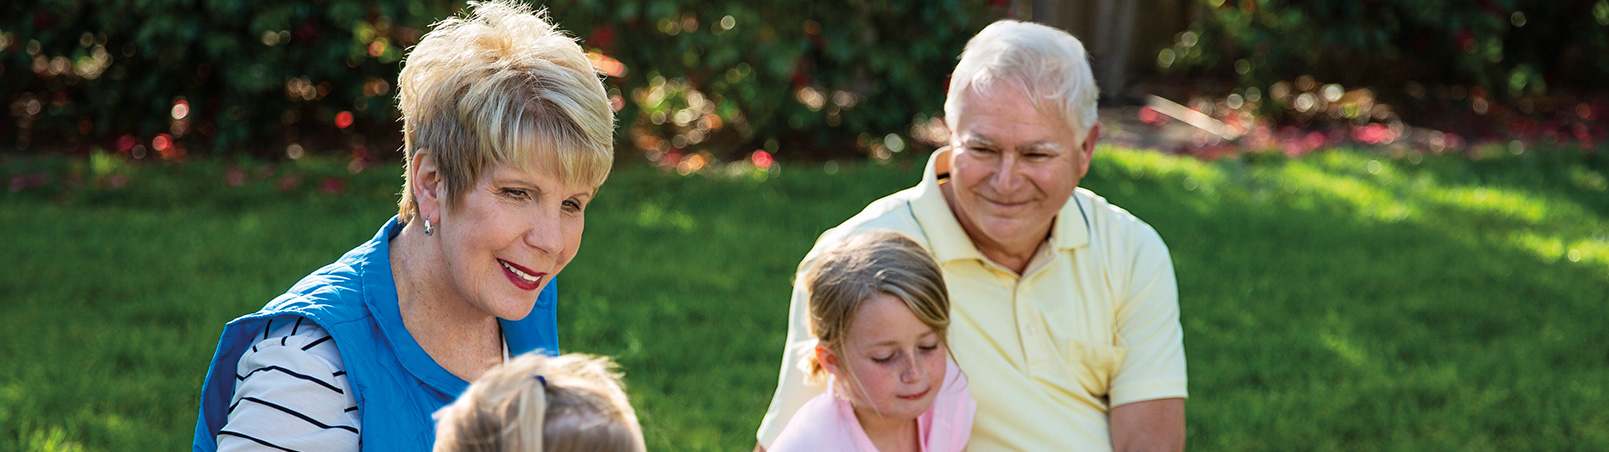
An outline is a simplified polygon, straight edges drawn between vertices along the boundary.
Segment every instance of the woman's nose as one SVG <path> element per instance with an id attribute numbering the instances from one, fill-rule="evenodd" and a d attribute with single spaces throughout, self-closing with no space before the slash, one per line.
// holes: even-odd
<path id="1" fill-rule="evenodd" d="M 557 209 L 544 209 L 532 221 L 525 235 L 526 243 L 544 254 L 556 254 L 563 248 L 563 225 Z"/>

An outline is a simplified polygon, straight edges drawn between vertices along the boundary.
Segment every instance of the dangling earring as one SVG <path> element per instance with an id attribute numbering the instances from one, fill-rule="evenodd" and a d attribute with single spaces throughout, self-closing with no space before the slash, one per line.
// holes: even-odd
<path id="1" fill-rule="evenodd" d="M 427 236 L 432 235 L 433 231 L 431 223 L 428 218 L 424 218 L 424 232 Z"/>

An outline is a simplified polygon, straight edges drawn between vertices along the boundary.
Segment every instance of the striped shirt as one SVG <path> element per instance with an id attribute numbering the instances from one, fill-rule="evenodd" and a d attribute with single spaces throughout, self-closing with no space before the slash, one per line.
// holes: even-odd
<path id="1" fill-rule="evenodd" d="M 298 317 L 271 321 L 264 327 L 263 338 L 241 356 L 235 372 L 235 390 L 226 422 L 216 438 L 219 452 L 254 451 L 356 451 L 360 449 L 361 417 L 334 340 L 327 332 L 312 321 Z M 502 345 L 502 357 L 505 364 L 510 357 L 506 337 Z"/>
<path id="2" fill-rule="evenodd" d="M 218 451 L 222 452 L 243 451 L 358 451 L 360 444 L 360 415 L 335 343 L 329 333 L 311 321 L 297 317 L 272 320 L 265 327 L 260 341 L 242 355 L 235 370 L 235 389 L 225 424 L 217 436 Z"/>

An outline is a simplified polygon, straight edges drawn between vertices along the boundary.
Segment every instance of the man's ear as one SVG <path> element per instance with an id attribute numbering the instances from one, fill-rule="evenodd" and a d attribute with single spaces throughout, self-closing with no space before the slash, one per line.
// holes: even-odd
<path id="1" fill-rule="evenodd" d="M 814 348 L 814 351 L 817 362 L 826 370 L 830 373 L 841 378 L 841 372 L 840 365 L 837 354 L 833 352 L 830 348 L 818 343 Z"/>
<path id="2" fill-rule="evenodd" d="M 1100 134 L 1100 124 L 1096 122 L 1089 130 L 1084 141 L 1080 145 L 1079 151 L 1082 155 L 1078 163 L 1077 172 L 1080 180 L 1088 173 L 1089 166 L 1093 157 L 1093 153 Z"/>
<path id="3" fill-rule="evenodd" d="M 411 191 L 418 206 L 418 212 L 420 216 L 425 218 L 436 217 L 440 211 L 445 190 L 444 182 L 432 152 L 428 149 L 418 149 L 409 163 L 410 176 L 408 189 Z"/>

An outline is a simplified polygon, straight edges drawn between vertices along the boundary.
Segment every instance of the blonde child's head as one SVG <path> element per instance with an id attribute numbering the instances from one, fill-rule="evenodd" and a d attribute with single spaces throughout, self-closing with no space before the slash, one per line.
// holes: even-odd
<path id="1" fill-rule="evenodd" d="M 645 446 L 638 421 L 625 393 L 616 365 L 606 357 L 573 354 L 551 357 L 529 352 L 482 376 L 454 402 L 438 411 L 437 434 L 434 450 L 438 452 L 619 451 L 644 451 Z"/>
<path id="2" fill-rule="evenodd" d="M 879 413 L 903 416 L 911 409 L 925 409 L 944 377 L 947 348 L 944 343 L 949 321 L 949 299 L 940 268 L 927 251 L 911 239 L 895 233 L 876 231 L 856 235 L 819 255 L 804 282 L 809 291 L 810 329 L 818 341 L 815 353 L 807 354 L 803 364 L 812 381 L 822 382 L 829 373 L 852 381 L 852 391 L 844 391 L 852 403 Z M 911 394 L 927 394 L 913 400 Z M 902 398 L 917 403 L 901 403 Z"/>

